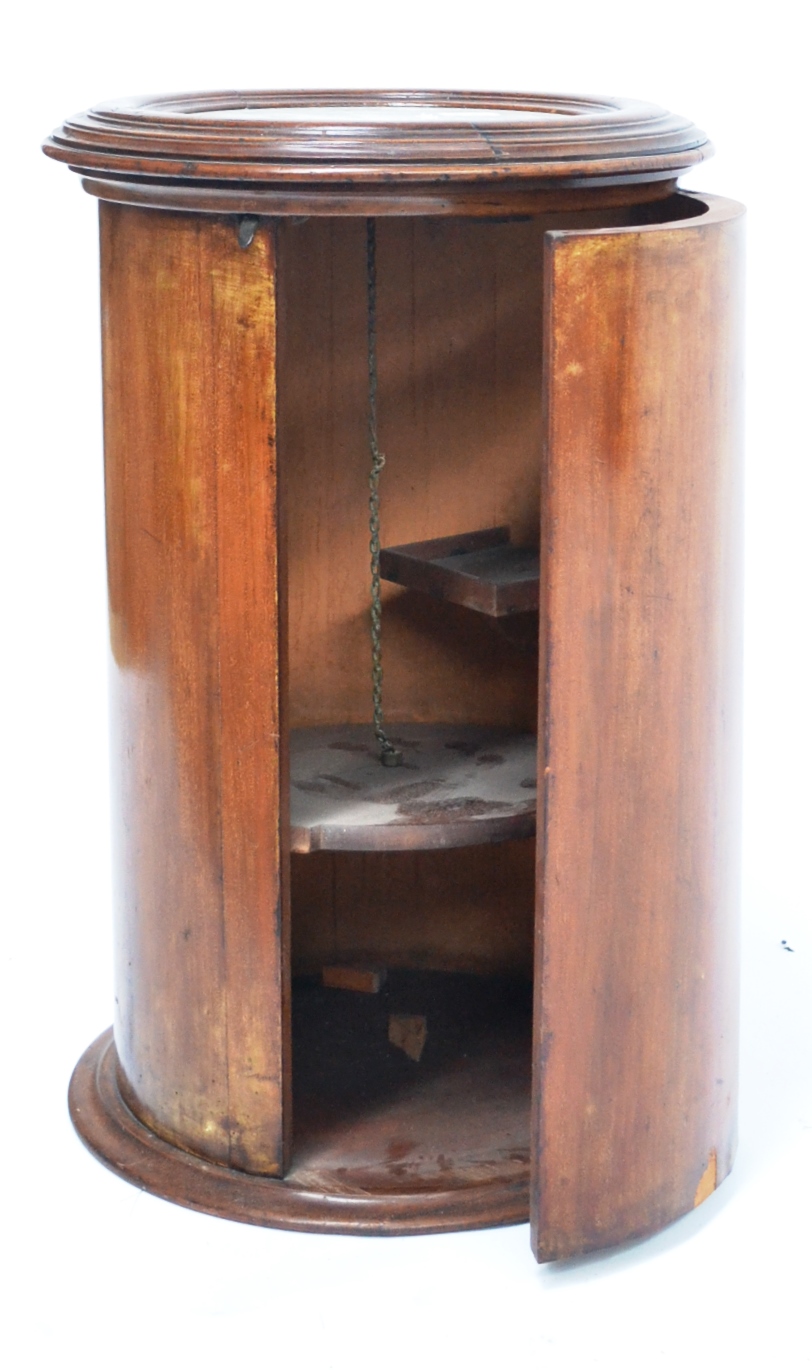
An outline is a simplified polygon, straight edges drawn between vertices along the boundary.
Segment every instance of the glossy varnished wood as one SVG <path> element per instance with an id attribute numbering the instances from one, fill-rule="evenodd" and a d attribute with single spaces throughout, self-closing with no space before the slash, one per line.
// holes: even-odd
<path id="1" fill-rule="evenodd" d="M 608 211 L 634 209 L 644 205 L 656 208 L 672 197 L 677 181 L 671 177 L 651 180 L 643 175 L 605 184 L 596 178 L 585 178 L 581 184 L 551 189 L 548 181 L 520 182 L 487 181 L 483 184 L 459 184 L 430 180 L 415 185 L 384 182 L 374 185 L 343 183 L 322 188 L 316 185 L 225 185 L 207 181 L 196 184 L 176 181 L 109 179 L 97 175 L 83 177 L 82 185 L 89 195 L 115 203 L 196 213 L 293 217 L 308 216 L 340 218 L 351 216 L 400 217 L 469 217 L 483 219 L 593 210 L 598 204 Z"/>
<path id="2" fill-rule="evenodd" d="M 231 224 L 102 206 L 102 283 L 109 586 L 112 639 L 116 824 L 118 855 L 116 1036 L 125 1092 L 134 1110 L 161 1135 L 216 1161 L 268 1174 L 282 1168 L 285 1055 L 286 819 L 280 769 L 283 619 L 276 491 L 274 265 L 273 234 L 264 227 L 244 251 Z"/>
<path id="3" fill-rule="evenodd" d="M 550 191 L 575 197 L 556 206 L 579 208 L 578 194 L 588 185 L 593 204 L 605 193 L 605 203 L 627 204 L 669 193 L 678 173 L 711 154 L 707 137 L 687 120 L 644 102 L 616 98 L 416 91 L 225 92 L 132 99 L 101 106 L 66 121 L 45 143 L 45 152 L 84 174 L 90 193 L 118 201 L 210 212 L 285 214 L 490 214 L 539 212 L 551 208 Z"/>
<path id="4" fill-rule="evenodd" d="M 739 663 L 740 207 L 711 199 L 708 214 L 694 223 L 638 230 L 551 234 L 546 245 L 545 328 L 547 347 L 542 559 L 546 683 L 541 711 L 534 1186 L 531 1211 L 538 1258 L 565 1257 L 655 1231 L 687 1210 L 725 1176 L 732 1163 L 735 1127 L 738 690 Z"/>
<path id="5" fill-rule="evenodd" d="M 730 1167 L 734 1143 L 738 482 L 738 210 L 673 191 L 678 174 L 710 153 L 707 138 L 685 120 L 632 101 L 443 92 L 229 92 L 120 102 L 68 121 L 46 144 L 102 202 L 102 286 L 117 852 L 117 1024 L 82 1057 L 71 1084 L 71 1116 L 88 1146 L 120 1174 L 154 1193 L 226 1217 L 308 1230 L 385 1233 L 450 1230 L 526 1219 L 540 1260 L 570 1256 L 654 1231 L 708 1196 Z M 507 525 L 515 544 L 540 550 L 540 610 L 500 622 L 450 600 L 384 584 L 384 697 L 390 730 L 429 725 L 538 731 L 539 837 L 455 850 L 289 852 L 287 736 L 292 728 L 369 726 L 370 690 L 365 214 L 378 217 L 378 331 L 383 543 L 395 548 Z M 458 993 L 438 972 L 512 978 L 505 1011 Z M 325 965 L 385 967 L 378 995 L 324 988 L 317 982 Z M 427 1027 L 419 1062 L 396 1048 L 406 1019 Z M 295 1045 L 289 1038 L 291 970 L 314 976 L 297 1003 Z M 528 1016 L 534 915 L 536 948 L 532 1038 Z"/>

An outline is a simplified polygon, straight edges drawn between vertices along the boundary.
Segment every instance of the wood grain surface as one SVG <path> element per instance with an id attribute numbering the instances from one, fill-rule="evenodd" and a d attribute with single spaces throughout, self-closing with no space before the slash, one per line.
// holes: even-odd
<path id="1" fill-rule="evenodd" d="M 291 856 L 293 969 L 303 973 L 315 973 L 326 960 L 339 959 L 396 967 L 532 977 L 535 839 L 528 839 L 459 849 L 404 852 L 318 852 Z"/>
<path id="2" fill-rule="evenodd" d="M 531 1210 L 535 1251 L 541 1260 L 570 1256 L 655 1231 L 692 1207 L 712 1157 L 715 1182 L 723 1180 L 733 1160 L 736 1092 L 740 530 L 740 206 L 712 199 L 703 219 L 673 227 L 549 234 L 545 258 L 546 426 L 543 478 L 542 612 L 547 678 L 541 701 L 539 857 L 534 1177 Z"/>
<path id="3" fill-rule="evenodd" d="M 116 830 L 118 851 L 116 1036 L 124 1090 L 135 1112 L 161 1135 L 204 1156 L 248 1170 L 275 1174 L 283 1163 L 286 990 L 286 798 L 280 783 L 283 614 L 276 491 L 274 246 L 270 228 L 262 227 L 247 250 L 240 249 L 233 224 L 102 205 L 102 286 L 109 583 L 113 671 Z"/>

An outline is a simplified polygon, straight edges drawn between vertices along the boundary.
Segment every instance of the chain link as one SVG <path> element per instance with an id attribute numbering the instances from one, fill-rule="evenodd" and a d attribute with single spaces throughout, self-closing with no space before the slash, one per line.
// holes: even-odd
<path id="1" fill-rule="evenodd" d="M 383 706 L 382 629 L 380 559 L 380 514 L 379 479 L 386 460 L 378 445 L 377 412 L 377 329 L 376 222 L 371 217 L 366 224 L 368 379 L 368 431 L 371 466 L 369 480 L 369 516 L 371 587 L 372 698 L 374 731 L 380 750 L 380 760 L 385 766 L 402 765 L 403 755 L 388 738 L 384 729 Z"/>

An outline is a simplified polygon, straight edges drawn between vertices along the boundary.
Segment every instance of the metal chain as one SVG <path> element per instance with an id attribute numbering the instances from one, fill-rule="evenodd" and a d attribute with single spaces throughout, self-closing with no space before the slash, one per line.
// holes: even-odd
<path id="1" fill-rule="evenodd" d="M 367 287 L 368 395 L 368 431 L 371 466 L 369 481 L 369 515 L 371 586 L 372 697 L 373 709 L 373 727 L 380 750 L 380 762 L 388 767 L 403 764 L 403 755 L 388 738 L 384 729 L 383 706 L 382 625 L 380 578 L 380 520 L 379 479 L 386 460 L 378 445 L 377 416 L 377 339 L 376 226 L 375 219 L 368 218 L 366 239 Z"/>

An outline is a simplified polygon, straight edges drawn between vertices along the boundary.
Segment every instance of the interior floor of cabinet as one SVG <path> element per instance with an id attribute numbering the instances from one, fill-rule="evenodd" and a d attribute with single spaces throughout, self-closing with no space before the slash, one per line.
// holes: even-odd
<path id="1" fill-rule="evenodd" d="M 391 972 L 377 995 L 324 987 L 312 979 L 295 981 L 293 999 L 293 1061 L 294 1129 L 293 1162 L 286 1178 L 299 1185 L 334 1193 L 398 1194 L 464 1188 L 492 1181 L 526 1181 L 529 1170 L 532 986 L 524 980 L 433 972 L 401 971 Z M 392 1015 L 425 1018 L 426 1036 L 420 1059 L 415 1061 L 388 1040 Z"/>

